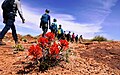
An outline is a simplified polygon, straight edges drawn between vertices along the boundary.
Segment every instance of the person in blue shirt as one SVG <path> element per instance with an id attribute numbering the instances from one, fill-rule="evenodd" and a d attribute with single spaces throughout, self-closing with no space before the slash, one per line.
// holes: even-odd
<path id="1" fill-rule="evenodd" d="M 56 24 L 57 20 L 55 19 L 53 19 L 53 22 L 51 26 L 50 27 L 51 32 L 55 34 L 56 37 L 57 34 L 57 22 Z"/>
<path id="2" fill-rule="evenodd" d="M 43 32 L 42 36 L 44 37 L 44 36 L 48 30 L 48 24 L 50 29 L 50 24 L 51 24 L 49 12 L 50 12 L 47 8 L 45 11 L 45 14 L 42 15 L 40 25 L 40 29 L 41 27 Z"/>
<path id="3" fill-rule="evenodd" d="M 64 32 L 61 25 L 59 25 L 58 32 L 57 33 L 58 35 L 57 36 L 59 41 L 63 36 L 63 34 Z"/>

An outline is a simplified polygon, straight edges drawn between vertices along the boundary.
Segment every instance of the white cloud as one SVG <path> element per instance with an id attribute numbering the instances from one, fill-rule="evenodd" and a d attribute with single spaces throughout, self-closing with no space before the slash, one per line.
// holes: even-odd
<path id="1" fill-rule="evenodd" d="M 88 8 L 86 5 L 87 9 L 86 7 L 83 11 L 79 12 L 83 14 L 81 15 L 85 15 L 83 16 L 85 17 L 89 20 L 93 22 L 93 23 L 102 24 L 109 15 L 110 14 L 112 13 L 112 7 L 115 6 L 118 0 L 94 0 L 94 4 L 90 7 L 88 4 Z M 92 5 L 92 2 L 91 3 Z"/>
<path id="2" fill-rule="evenodd" d="M 60 20 L 69 21 L 75 20 L 75 19 L 72 15 L 64 14 L 51 14 L 54 16 L 60 19 Z"/>
<path id="3" fill-rule="evenodd" d="M 105 22 L 104 21 L 107 17 L 108 15 L 109 17 L 109 13 L 110 15 L 112 11 L 112 7 L 115 6 L 118 0 L 98 0 L 98 1 L 101 5 L 99 9 L 97 9 L 97 11 L 102 13 L 105 17 L 103 17 L 103 21 L 101 22 Z"/>
<path id="4" fill-rule="evenodd" d="M 110 10 L 112 6 L 113 7 L 115 5 L 118 0 L 102 0 L 101 3 L 103 4 L 103 8 L 107 10 Z"/>

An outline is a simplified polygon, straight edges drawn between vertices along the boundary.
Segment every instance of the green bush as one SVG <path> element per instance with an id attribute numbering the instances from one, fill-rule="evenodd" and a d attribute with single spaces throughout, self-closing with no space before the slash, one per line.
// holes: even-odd
<path id="1" fill-rule="evenodd" d="M 21 45 L 19 44 L 14 46 L 13 45 L 14 51 L 24 51 L 25 48 Z"/>
<path id="2" fill-rule="evenodd" d="M 22 36 L 21 41 L 27 42 L 27 39 L 23 37 Z"/>
<path id="3" fill-rule="evenodd" d="M 98 42 L 102 41 L 106 41 L 108 40 L 104 37 L 99 35 L 100 36 L 96 36 L 90 41 L 100 41 Z"/>

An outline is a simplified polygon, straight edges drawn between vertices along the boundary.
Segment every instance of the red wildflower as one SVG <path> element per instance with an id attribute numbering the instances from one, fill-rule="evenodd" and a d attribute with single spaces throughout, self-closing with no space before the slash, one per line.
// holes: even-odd
<path id="1" fill-rule="evenodd" d="M 66 50 L 69 46 L 68 47 L 69 44 L 67 40 L 60 40 L 60 45 L 62 48 L 62 49 Z"/>
<path id="2" fill-rule="evenodd" d="M 47 37 L 49 41 L 51 41 L 55 39 L 55 37 L 54 33 L 50 32 L 48 32 L 45 36 Z"/>
<path id="3" fill-rule="evenodd" d="M 54 42 L 54 43 L 50 48 L 50 54 L 52 55 L 59 54 L 60 51 L 57 44 Z"/>
<path id="4" fill-rule="evenodd" d="M 38 41 L 38 43 L 39 43 L 43 46 L 44 46 L 48 43 L 48 39 L 44 37 L 40 37 Z"/>
<path id="5" fill-rule="evenodd" d="M 29 51 L 29 56 L 32 55 L 34 59 L 35 58 L 39 58 L 42 57 L 42 49 L 38 46 L 40 45 L 35 45 L 37 46 L 33 45 L 29 48 L 28 53 Z"/>

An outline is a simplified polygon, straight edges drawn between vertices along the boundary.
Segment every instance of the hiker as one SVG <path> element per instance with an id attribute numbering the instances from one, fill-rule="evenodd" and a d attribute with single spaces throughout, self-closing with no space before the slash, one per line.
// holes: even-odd
<path id="1" fill-rule="evenodd" d="M 25 23 L 25 19 L 23 17 L 23 13 L 22 12 L 20 0 L 6 0 L 2 3 L 3 15 L 3 22 L 5 25 L 5 26 L 1 32 L 0 33 L 0 45 L 5 45 L 7 44 L 2 41 L 2 40 L 7 32 L 8 32 L 8 31 L 11 27 L 12 33 L 12 35 L 16 45 L 17 43 L 18 45 L 18 39 L 15 26 L 14 24 L 15 20 L 15 17 L 17 12 L 17 10 L 19 14 L 21 19 L 22 19 L 22 23 Z"/>
<path id="2" fill-rule="evenodd" d="M 64 39 L 66 39 L 67 35 L 66 36 L 66 31 L 64 31 L 63 36 Z"/>
<path id="3" fill-rule="evenodd" d="M 75 40 L 77 44 L 78 42 L 78 35 L 76 35 Z"/>
<path id="4" fill-rule="evenodd" d="M 63 36 L 63 30 L 61 25 L 59 25 L 57 36 L 59 41 Z"/>
<path id="5" fill-rule="evenodd" d="M 71 38 L 70 32 L 71 34 L 70 30 L 69 33 L 67 35 L 67 41 L 69 42 Z"/>
<path id="6" fill-rule="evenodd" d="M 42 15 L 40 25 L 40 29 L 42 26 L 43 35 L 42 33 L 43 38 L 44 36 L 48 30 L 48 25 L 49 25 L 49 29 L 50 28 L 50 23 L 51 25 L 50 18 L 49 12 L 50 12 L 47 8 L 45 11 L 45 14 Z M 49 23 L 49 24 L 48 24 L 48 23 Z"/>
<path id="7" fill-rule="evenodd" d="M 56 24 L 57 20 L 55 19 L 53 19 L 53 22 L 51 26 L 50 27 L 51 32 L 55 34 L 56 37 L 57 35 L 57 22 Z"/>
<path id="8" fill-rule="evenodd" d="M 72 44 L 73 43 L 75 39 L 75 36 L 73 32 L 71 40 Z"/>
<path id="9" fill-rule="evenodd" d="M 82 36 L 81 34 L 79 38 L 79 43 L 83 43 L 84 41 L 83 37 Z"/>

